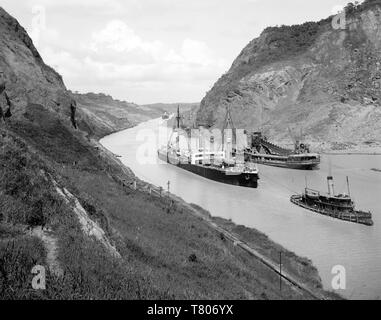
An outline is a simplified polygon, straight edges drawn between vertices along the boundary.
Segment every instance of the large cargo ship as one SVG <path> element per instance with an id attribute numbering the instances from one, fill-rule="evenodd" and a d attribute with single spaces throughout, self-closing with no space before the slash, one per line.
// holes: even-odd
<path id="1" fill-rule="evenodd" d="M 320 155 L 316 153 L 311 153 L 308 145 L 295 140 L 295 145 L 294 150 L 285 149 L 270 142 L 263 136 L 261 132 L 254 132 L 251 136 L 251 145 L 245 152 L 245 160 L 248 161 L 264 165 L 288 168 L 294 169 L 309 170 L 317 168 L 320 163 Z"/>
<path id="2" fill-rule="evenodd" d="M 362 224 L 369 226 L 373 226 L 372 215 L 370 212 L 359 211 L 355 209 L 355 206 L 350 194 L 348 178 L 347 177 L 348 189 L 348 194 L 335 194 L 334 190 L 333 177 L 329 176 L 327 179 L 328 183 L 328 193 L 323 193 L 306 187 L 303 194 L 291 196 L 290 201 L 299 206 L 317 213 L 338 219 L 350 222 Z"/>
<path id="3" fill-rule="evenodd" d="M 180 114 L 178 109 L 178 113 L 176 119 L 177 126 L 174 128 L 174 132 L 169 140 L 168 144 L 158 150 L 158 155 L 159 159 L 183 169 L 208 179 L 227 184 L 252 188 L 257 188 L 259 177 L 257 166 L 254 164 L 245 164 L 242 156 L 242 161 L 240 161 L 235 157 L 227 157 L 225 151 L 213 151 L 200 149 L 193 151 L 189 148 L 186 150 L 180 150 L 179 143 Z M 175 143 L 171 143 L 171 139 L 173 135 L 177 135 Z"/>
<path id="4" fill-rule="evenodd" d="M 158 155 L 159 159 L 183 169 L 208 179 L 227 184 L 245 187 L 257 188 L 259 178 L 258 169 L 254 166 L 251 167 L 243 163 L 241 164 L 224 160 L 224 154 L 217 152 L 211 153 L 202 151 L 195 153 L 184 154 L 179 151 L 169 147 L 163 147 L 158 150 Z"/>

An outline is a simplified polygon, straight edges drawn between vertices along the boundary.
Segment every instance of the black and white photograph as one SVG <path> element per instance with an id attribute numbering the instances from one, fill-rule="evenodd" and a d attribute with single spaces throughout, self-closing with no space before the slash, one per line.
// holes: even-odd
<path id="1" fill-rule="evenodd" d="M 381 300 L 381 72 L 381 0 L 319 0 L 0 0 L 0 304 L 15 301 L 119 301 L 138 308 L 139 319 L 196 319 L 210 316 L 232 318 L 260 301 L 361 300 Z"/>

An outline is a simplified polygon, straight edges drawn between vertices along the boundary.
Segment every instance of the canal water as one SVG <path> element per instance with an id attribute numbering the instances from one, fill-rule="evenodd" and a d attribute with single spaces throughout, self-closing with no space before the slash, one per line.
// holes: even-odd
<path id="1" fill-rule="evenodd" d="M 381 172 L 371 171 L 372 168 L 381 169 L 381 155 L 346 155 L 322 156 L 321 170 L 303 171 L 263 166 L 259 166 L 260 174 L 259 189 L 252 189 L 226 185 L 206 179 L 160 161 L 142 161 L 142 155 L 155 154 L 159 143 L 155 139 L 163 122 L 160 118 L 143 123 L 136 127 L 113 134 L 101 140 L 102 145 L 119 156 L 124 164 L 132 169 L 139 178 L 148 182 L 166 189 L 170 180 L 170 191 L 188 202 L 197 204 L 208 210 L 212 215 L 230 219 L 235 223 L 254 228 L 266 234 L 274 241 L 300 256 L 308 257 L 318 269 L 326 290 L 333 290 L 331 283 L 334 276 L 331 269 L 337 266 L 344 266 L 346 275 L 346 289 L 336 291 L 348 299 L 381 299 Z M 309 187 L 323 191 L 327 190 L 326 176 L 331 172 L 334 177 L 336 192 L 347 193 L 346 176 L 349 176 L 351 192 L 358 209 L 373 212 L 374 226 L 370 227 L 341 221 L 317 214 L 298 207 L 290 203 L 289 199 L 291 195 L 302 191 L 307 181 Z"/>

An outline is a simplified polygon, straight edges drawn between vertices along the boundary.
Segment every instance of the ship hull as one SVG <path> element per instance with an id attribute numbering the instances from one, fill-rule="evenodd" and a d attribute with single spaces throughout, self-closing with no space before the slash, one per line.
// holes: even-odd
<path id="1" fill-rule="evenodd" d="M 280 157 L 276 160 L 271 160 L 265 157 L 269 155 L 251 154 L 247 153 L 245 156 L 246 161 L 251 162 L 258 164 L 277 167 L 293 169 L 300 170 L 312 170 L 318 168 L 320 161 L 318 160 L 296 161 L 288 161 L 288 157 Z"/>
<path id="2" fill-rule="evenodd" d="M 340 220 L 371 226 L 373 225 L 372 216 L 371 218 L 371 213 L 360 211 L 355 210 L 351 211 L 350 210 L 346 211 L 335 211 L 319 208 L 315 206 L 310 205 L 305 202 L 302 195 L 294 195 L 289 199 L 292 203 L 301 207 L 308 210 Z"/>
<path id="3" fill-rule="evenodd" d="M 206 166 L 180 162 L 178 158 L 171 158 L 167 153 L 158 152 L 159 159 L 173 165 L 197 175 L 201 176 L 208 179 L 227 184 L 244 187 L 253 188 L 257 188 L 259 178 L 258 173 L 247 173 L 231 174 L 227 174 L 225 171 Z"/>

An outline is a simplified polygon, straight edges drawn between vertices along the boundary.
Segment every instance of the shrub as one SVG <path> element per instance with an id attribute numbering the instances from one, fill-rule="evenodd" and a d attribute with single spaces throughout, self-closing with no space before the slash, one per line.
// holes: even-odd
<path id="1" fill-rule="evenodd" d="M 16 139 L 9 136 L 0 140 L 0 164 L 2 168 L 0 175 L 0 207 L 2 214 L 2 220 L 15 224 L 18 223 L 33 226 L 43 225 L 61 211 L 62 201 L 57 195 L 51 182 L 46 179 L 43 172 L 47 170 L 45 163 L 35 155 L 29 152 L 25 145 Z"/>
<path id="2" fill-rule="evenodd" d="M 188 257 L 188 261 L 191 262 L 197 262 L 197 260 L 198 260 L 196 255 L 193 253 Z"/>
<path id="3" fill-rule="evenodd" d="M 26 238 L 23 240 L 4 242 L 0 242 L 0 300 L 11 299 L 25 299 L 38 298 L 39 292 L 32 290 L 31 286 L 32 276 L 31 271 L 34 266 L 38 264 L 44 265 L 45 253 L 42 243 L 38 240 L 34 238 Z"/>

